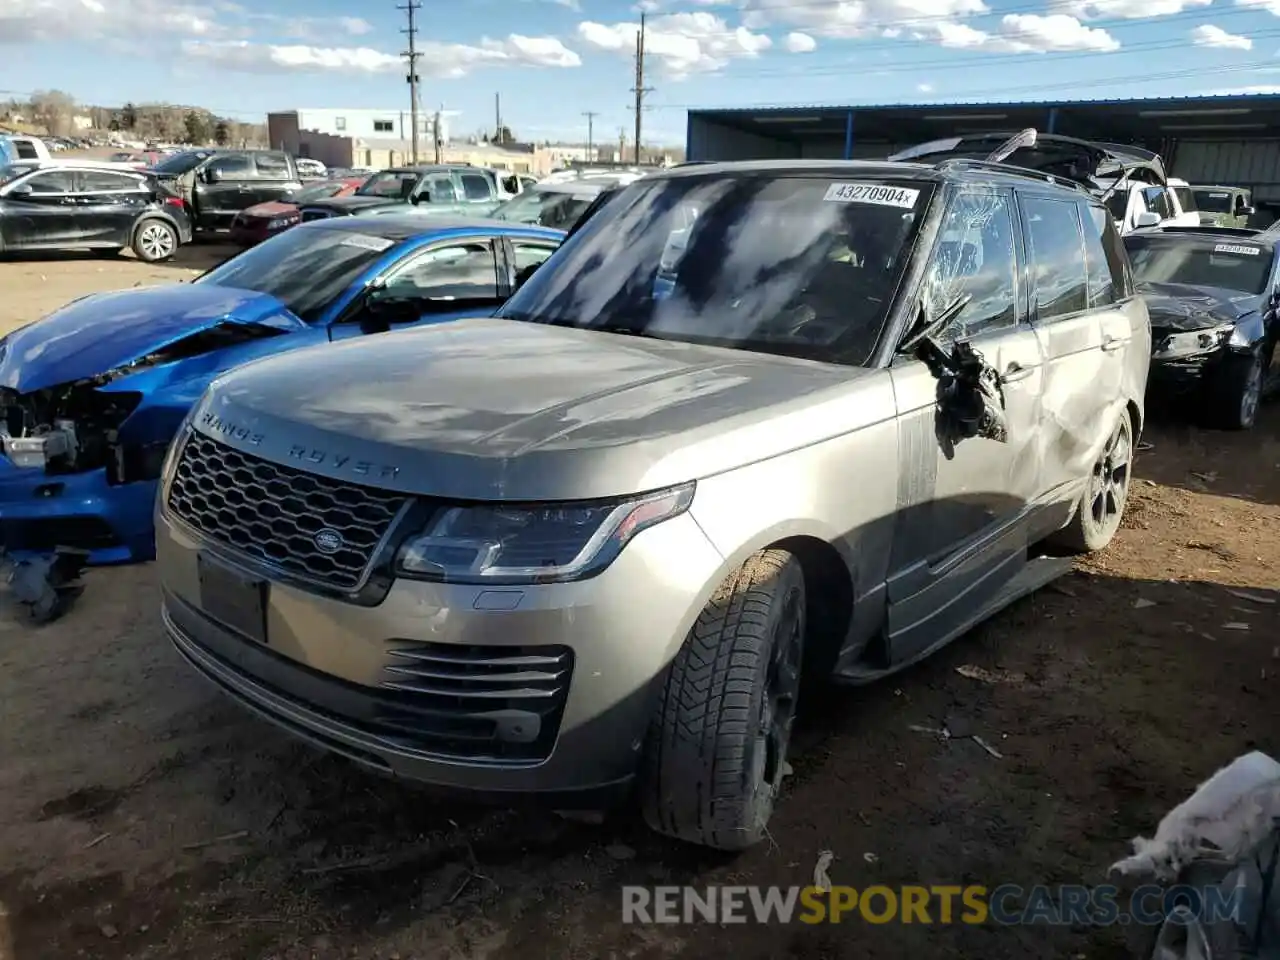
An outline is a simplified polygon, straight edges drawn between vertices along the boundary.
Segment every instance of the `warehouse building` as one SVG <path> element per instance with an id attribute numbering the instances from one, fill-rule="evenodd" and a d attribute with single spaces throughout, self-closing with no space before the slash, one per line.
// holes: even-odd
<path id="1" fill-rule="evenodd" d="M 785 158 L 842 159 L 878 159 L 912 144 L 956 135 L 1027 128 L 1084 138 L 1140 145 L 1162 154 L 1171 175 L 1196 184 L 1228 184 L 1253 188 L 1255 201 L 1268 205 L 1280 204 L 1280 94 L 1124 100 L 912 105 L 813 106 L 689 110 L 686 151 L 689 160 L 723 160 Z"/>

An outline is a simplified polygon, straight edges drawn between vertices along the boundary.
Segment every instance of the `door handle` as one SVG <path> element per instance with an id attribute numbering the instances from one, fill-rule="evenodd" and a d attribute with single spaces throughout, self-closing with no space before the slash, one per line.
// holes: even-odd
<path id="1" fill-rule="evenodd" d="M 1033 364 L 1023 365 L 1016 362 L 1011 362 L 1007 367 L 1005 371 L 1000 377 L 1000 383 L 1005 384 L 1017 382 L 1027 378 L 1033 374 L 1040 364 Z"/>
<path id="2" fill-rule="evenodd" d="M 1124 346 L 1126 342 L 1124 339 L 1112 337 L 1108 335 L 1103 338 L 1101 345 L 1101 351 L 1108 353 L 1115 352 Z"/>

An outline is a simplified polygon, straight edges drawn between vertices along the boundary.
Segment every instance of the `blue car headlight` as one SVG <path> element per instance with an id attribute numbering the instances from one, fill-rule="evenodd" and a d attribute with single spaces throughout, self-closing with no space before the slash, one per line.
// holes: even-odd
<path id="1" fill-rule="evenodd" d="M 420 533 L 412 536 L 399 548 L 395 570 L 399 576 L 452 583 L 501 584 L 553 583 L 584 579 L 602 571 L 639 532 L 686 511 L 693 498 L 693 483 L 657 492 L 619 500 L 533 504 L 486 504 L 447 507 L 437 512 Z"/>

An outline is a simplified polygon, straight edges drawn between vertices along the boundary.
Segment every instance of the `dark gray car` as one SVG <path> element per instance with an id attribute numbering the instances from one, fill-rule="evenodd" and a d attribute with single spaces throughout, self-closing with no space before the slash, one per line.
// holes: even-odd
<path id="1" fill-rule="evenodd" d="M 640 179 L 598 209 L 518 291 L 499 315 L 265 359 L 220 377 L 196 406 L 170 453 L 158 502 L 157 545 L 167 628 L 181 654 L 222 689 L 294 734 L 388 774 L 495 795 L 538 794 L 572 807 L 636 787 L 649 824 L 668 835 L 731 850 L 760 841 L 780 791 L 802 675 L 862 685 L 910 665 L 1069 567 L 1052 552 L 1100 550 L 1116 533 L 1126 501 L 1150 355 L 1149 323 L 1109 212 L 1082 189 L 991 163 L 776 162 L 688 166 Z"/>

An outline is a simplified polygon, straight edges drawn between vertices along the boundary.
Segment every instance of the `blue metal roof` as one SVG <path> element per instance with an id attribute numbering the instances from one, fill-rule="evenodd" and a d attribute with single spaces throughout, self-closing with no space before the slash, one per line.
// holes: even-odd
<path id="1" fill-rule="evenodd" d="M 724 114 L 785 114 L 806 111 L 889 110 L 915 110 L 966 107 L 1001 108 L 1010 109 L 1019 108 L 1087 107 L 1125 104 L 1126 105 L 1158 106 L 1164 104 L 1211 103 L 1280 103 L 1280 93 L 1186 95 L 1174 97 L 1142 98 L 1027 100 L 1021 101 L 962 100 L 884 103 L 871 102 L 717 107 L 713 106 L 690 108 L 688 112 L 692 115 L 707 113 Z"/>

